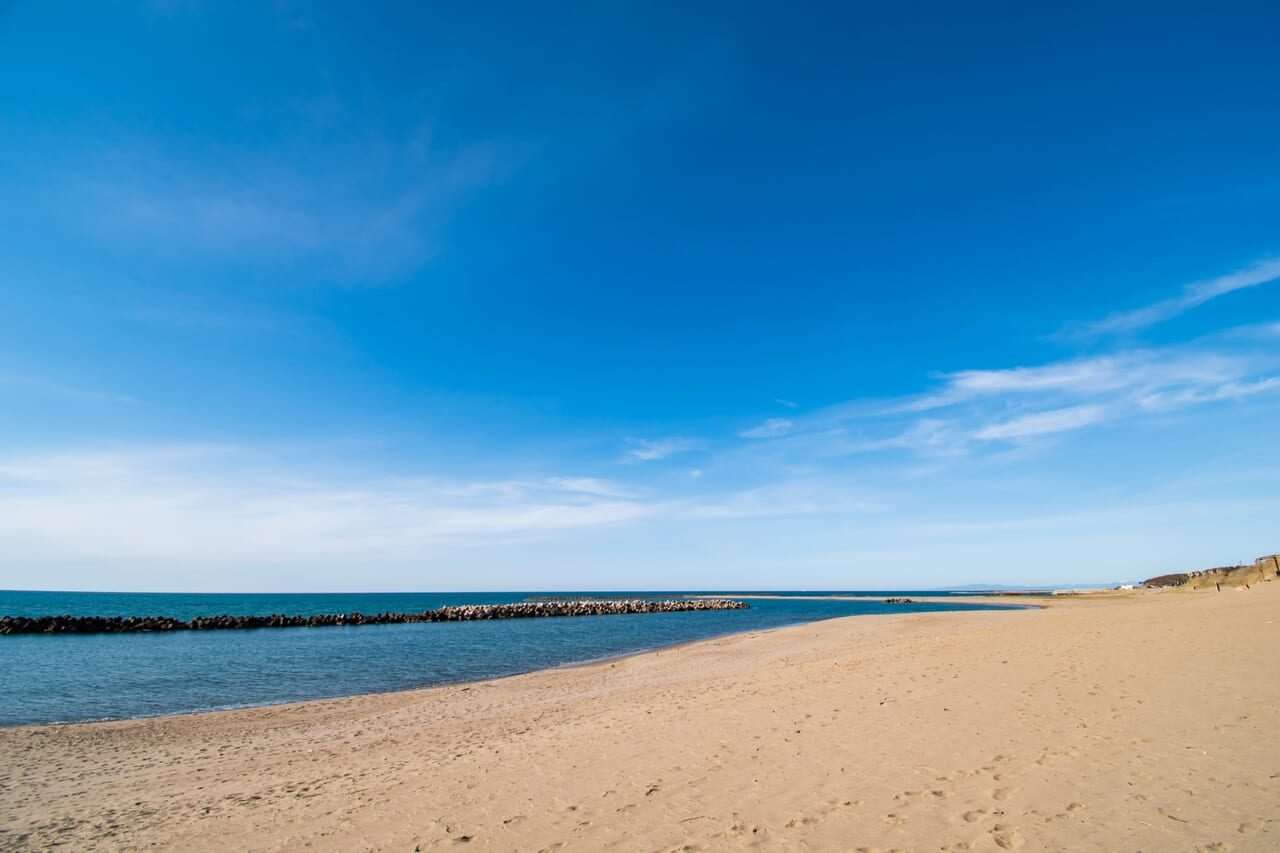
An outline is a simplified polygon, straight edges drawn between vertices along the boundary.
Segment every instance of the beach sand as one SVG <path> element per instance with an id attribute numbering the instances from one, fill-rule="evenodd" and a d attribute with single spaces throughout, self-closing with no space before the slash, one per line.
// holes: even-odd
<path id="1" fill-rule="evenodd" d="M 164 719 L 0 730 L 0 848 L 326 849 L 665 850 L 681 849 L 948 850 L 1276 850 L 1280 836 L 1280 581 L 1245 590 L 1140 592 L 1052 600 L 1044 610 L 855 617 L 709 641 L 604 663 L 468 685 Z"/>

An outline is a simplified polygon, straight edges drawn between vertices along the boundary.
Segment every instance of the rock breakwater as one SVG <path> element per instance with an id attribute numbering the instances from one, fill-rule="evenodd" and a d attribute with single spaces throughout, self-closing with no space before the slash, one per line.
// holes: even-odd
<path id="1" fill-rule="evenodd" d="M 106 617 L 61 615 L 34 617 L 0 616 L 0 635 L 125 633 L 308 627 L 349 626 L 556 617 L 614 615 L 748 609 L 744 602 L 728 599 L 652 600 L 648 599 L 559 599 L 505 604 L 448 606 L 417 613 L 358 613 L 303 615 L 271 615 L 194 617 L 189 621 L 163 616 Z"/>

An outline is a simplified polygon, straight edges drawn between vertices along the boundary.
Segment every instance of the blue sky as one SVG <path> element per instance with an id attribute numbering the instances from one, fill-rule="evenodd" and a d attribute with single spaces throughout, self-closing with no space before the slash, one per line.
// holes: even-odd
<path id="1" fill-rule="evenodd" d="M 1244 560 L 1280 549 L 1280 241 L 1280 15 L 1271 4 L 878 5 L 510 4 L 173 3 L 0 3 L 0 570 L 0 587 L 167 590 L 838 588 L 1117 581 Z"/>

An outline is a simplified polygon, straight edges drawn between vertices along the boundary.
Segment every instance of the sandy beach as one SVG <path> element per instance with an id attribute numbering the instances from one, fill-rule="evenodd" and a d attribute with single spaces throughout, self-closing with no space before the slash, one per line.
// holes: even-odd
<path id="1" fill-rule="evenodd" d="M 1275 850 L 1280 844 L 1280 584 L 1269 581 L 1246 590 L 1150 591 L 1052 599 L 1046 609 L 857 617 L 714 640 L 594 665 L 461 686 L 163 719 L 0 730 L 0 849 L 437 849 L 552 850 L 806 849 L 825 850 Z"/>

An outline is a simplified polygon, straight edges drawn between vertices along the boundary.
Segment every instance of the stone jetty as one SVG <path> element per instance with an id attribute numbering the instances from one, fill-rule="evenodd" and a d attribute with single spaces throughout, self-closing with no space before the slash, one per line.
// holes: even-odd
<path id="1" fill-rule="evenodd" d="M 588 601 L 633 600 L 670 600 L 671 593 L 639 594 L 634 593 L 614 595 L 607 594 L 591 595 L 587 594 L 581 595 L 551 595 L 529 596 L 522 600 L 526 602 L 541 602 Z"/>
<path id="2" fill-rule="evenodd" d="M 613 615 L 747 609 L 745 602 L 728 599 L 579 599 L 575 598 L 500 604 L 447 606 L 418 613 L 322 614 L 308 616 L 276 614 L 272 615 L 194 617 L 189 621 L 161 616 L 106 617 L 61 615 L 34 617 L 0 616 L 0 635 L 122 633 L 222 630 L 271 628 L 349 626 L 553 617 Z"/>

